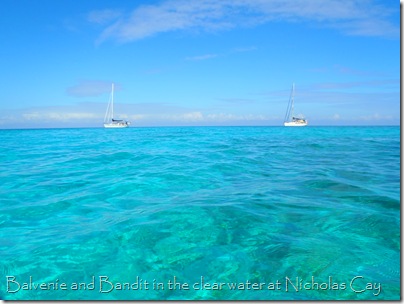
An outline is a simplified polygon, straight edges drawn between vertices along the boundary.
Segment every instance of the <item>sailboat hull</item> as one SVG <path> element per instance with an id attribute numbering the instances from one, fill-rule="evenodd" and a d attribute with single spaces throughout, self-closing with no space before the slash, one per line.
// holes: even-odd
<path id="1" fill-rule="evenodd" d="M 293 127 L 302 127 L 307 126 L 307 122 L 297 122 L 294 121 L 290 122 L 284 122 L 284 126 Z"/>
<path id="2" fill-rule="evenodd" d="M 129 127 L 129 124 L 125 123 L 118 123 L 120 124 L 114 123 L 104 123 L 104 128 L 125 128 Z"/>

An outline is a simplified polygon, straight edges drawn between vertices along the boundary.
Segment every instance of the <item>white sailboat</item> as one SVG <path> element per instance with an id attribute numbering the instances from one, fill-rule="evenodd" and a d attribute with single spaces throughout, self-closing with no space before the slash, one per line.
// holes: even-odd
<path id="1" fill-rule="evenodd" d="M 308 122 L 304 117 L 295 117 L 294 114 L 294 97 L 295 85 L 293 82 L 292 88 L 291 97 L 290 97 L 284 122 L 284 126 L 289 126 L 296 127 L 307 126 Z"/>
<path id="2" fill-rule="evenodd" d="M 104 120 L 104 127 L 107 128 L 125 128 L 129 127 L 130 122 L 123 120 L 118 120 L 113 118 L 114 116 L 113 101 L 114 103 L 114 84 L 112 84 L 112 88 L 110 97 L 107 109 Z"/>

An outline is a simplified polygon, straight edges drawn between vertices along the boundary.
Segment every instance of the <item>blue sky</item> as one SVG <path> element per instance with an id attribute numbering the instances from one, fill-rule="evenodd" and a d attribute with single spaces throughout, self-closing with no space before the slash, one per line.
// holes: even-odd
<path id="1" fill-rule="evenodd" d="M 101 127 L 108 101 L 112 82 L 116 83 L 115 106 L 116 117 L 130 120 L 133 126 L 232 125 L 282 125 L 292 84 L 296 85 L 295 104 L 296 114 L 304 114 L 311 125 L 400 125 L 400 49 L 399 2 L 387 0 L 217 0 L 116 1 L 96 0 L 77 1 L 65 0 L 2 0 L 0 15 L 0 62 L 2 69 L 0 76 L 0 128 L 83 127 Z"/>

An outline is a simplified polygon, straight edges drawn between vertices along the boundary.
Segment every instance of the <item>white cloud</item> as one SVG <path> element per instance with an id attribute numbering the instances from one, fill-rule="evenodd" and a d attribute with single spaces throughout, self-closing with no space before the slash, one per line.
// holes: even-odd
<path id="1" fill-rule="evenodd" d="M 147 119 L 148 115 L 142 114 L 137 114 L 133 115 L 128 115 L 128 118 L 127 119 L 134 121 L 138 120 L 142 120 Z"/>
<path id="2" fill-rule="evenodd" d="M 76 97 L 82 97 L 99 96 L 103 94 L 107 93 L 111 91 L 111 82 L 104 81 L 82 80 L 77 84 L 68 88 L 67 89 L 66 91 L 68 95 Z M 119 89 L 119 86 L 115 85 L 115 89 Z"/>
<path id="3" fill-rule="evenodd" d="M 64 122 L 74 120 L 100 119 L 101 117 L 100 116 L 93 113 L 67 112 L 27 112 L 29 113 L 24 113 L 21 115 L 23 119 L 30 121 L 55 121 Z"/>
<path id="4" fill-rule="evenodd" d="M 135 124 L 144 125 L 157 125 L 161 124 L 180 125 L 203 125 L 211 123 L 218 124 L 238 123 L 260 121 L 269 121 L 268 117 L 263 115 L 247 114 L 239 114 L 215 112 L 204 113 L 201 111 L 183 111 L 173 108 L 171 110 L 168 108 L 166 113 L 158 111 L 159 107 L 153 108 L 154 107 L 144 108 L 145 112 L 133 114 L 136 110 L 138 106 L 134 105 L 131 106 L 127 105 L 128 112 L 122 114 L 117 118 L 128 120 Z M 65 107 L 39 108 L 12 113 L 7 116 L 3 116 L 2 119 L 14 122 L 41 124 L 54 123 L 67 124 L 65 123 L 74 124 L 89 123 L 98 126 L 102 123 L 104 116 L 100 111 L 100 104 L 94 103 L 94 112 L 89 111 L 86 104 L 76 107 Z"/>
<path id="5" fill-rule="evenodd" d="M 358 118 L 359 120 L 370 121 L 390 120 L 394 119 L 392 115 L 380 115 L 379 113 L 375 113 L 371 115 L 368 115 L 362 116 Z"/>
<path id="6" fill-rule="evenodd" d="M 179 0 L 170 0 L 154 5 L 143 5 L 136 8 L 129 14 L 123 15 L 107 26 L 99 37 L 98 43 L 108 39 L 115 39 L 122 42 L 138 40 L 160 33 L 185 30 L 208 31 L 217 31 L 226 30 L 237 27 L 250 27 L 276 20 L 282 20 L 290 22 L 298 22 L 311 20 L 328 27 L 336 28 L 349 35 L 382 36 L 398 36 L 399 31 L 398 27 L 392 24 L 388 19 L 392 12 L 385 7 L 376 4 L 372 1 L 340 0 L 271 0 L 201 0 L 197 1 Z M 111 12 L 106 11 L 90 12 L 90 21 L 97 23 L 104 23 L 111 15 L 118 17 Z"/>
<path id="7" fill-rule="evenodd" d="M 207 116 L 207 120 L 214 121 L 222 122 L 231 121 L 257 121 L 268 120 L 269 118 L 263 115 L 254 115 L 252 114 L 238 115 L 226 113 L 219 113 L 217 114 L 208 114 Z"/>
<path id="8" fill-rule="evenodd" d="M 181 124 L 186 122 L 186 124 L 191 123 L 197 124 L 199 123 L 203 124 L 208 123 L 227 123 L 232 122 L 265 121 L 270 119 L 263 115 L 252 115 L 254 114 L 237 115 L 229 113 L 211 113 L 205 114 L 200 111 L 195 111 L 191 112 L 177 113 L 164 114 L 154 113 L 144 114 L 130 115 L 125 118 L 139 121 L 150 122 L 168 122 Z"/>
<path id="9" fill-rule="evenodd" d="M 150 118 L 158 120 L 163 120 L 179 122 L 194 122 L 203 121 L 204 117 L 202 113 L 198 111 L 194 111 L 196 112 L 179 113 L 165 114 L 157 114 L 149 116 L 149 118 Z"/>
<path id="10" fill-rule="evenodd" d="M 184 120 L 196 121 L 200 121 L 203 120 L 203 114 L 200 112 L 192 112 L 190 113 L 186 113 L 182 115 Z"/>

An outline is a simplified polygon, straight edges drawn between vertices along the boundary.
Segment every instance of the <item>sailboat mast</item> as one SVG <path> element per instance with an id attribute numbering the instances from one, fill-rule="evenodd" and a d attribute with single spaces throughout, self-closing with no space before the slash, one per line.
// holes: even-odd
<path id="1" fill-rule="evenodd" d="M 291 112 L 292 120 L 294 116 L 294 95 L 295 89 L 295 85 L 293 82 L 292 89 L 292 99 Z"/>
<path id="2" fill-rule="evenodd" d="M 111 99 L 111 119 L 113 119 L 114 115 L 113 105 L 114 89 L 114 83 L 112 83 Z"/>

